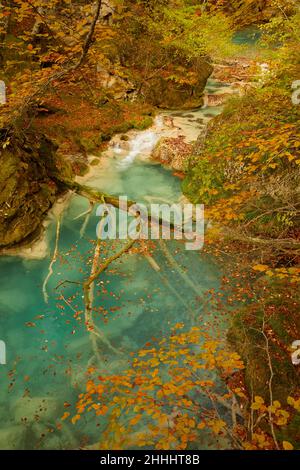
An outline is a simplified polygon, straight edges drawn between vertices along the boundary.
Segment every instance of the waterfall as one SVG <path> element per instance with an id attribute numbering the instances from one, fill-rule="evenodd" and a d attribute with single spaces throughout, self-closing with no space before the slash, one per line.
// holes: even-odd
<path id="1" fill-rule="evenodd" d="M 159 133 L 163 127 L 163 118 L 159 115 L 155 120 L 153 128 L 137 133 L 134 137 L 129 143 L 129 149 L 125 158 L 119 162 L 118 167 L 121 169 L 126 169 L 133 163 L 135 159 L 138 155 L 149 154 L 151 153 L 158 141 L 160 137 Z M 116 144 L 113 151 L 117 154 L 123 153 L 121 148 L 120 144 Z"/>
<path id="2" fill-rule="evenodd" d="M 156 132 L 152 130 L 147 130 L 149 131 L 142 132 L 136 135 L 134 139 L 130 143 L 130 148 L 127 155 L 124 159 L 119 162 L 119 168 L 124 169 L 128 168 L 134 161 L 137 156 L 141 154 L 150 153 L 155 146 L 159 138 L 159 136 Z"/>

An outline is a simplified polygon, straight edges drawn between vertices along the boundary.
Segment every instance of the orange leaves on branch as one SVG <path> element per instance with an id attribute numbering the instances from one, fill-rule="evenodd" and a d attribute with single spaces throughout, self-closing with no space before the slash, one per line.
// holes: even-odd
<path id="1" fill-rule="evenodd" d="M 254 402 L 252 403 L 251 408 L 253 410 L 262 411 L 260 412 L 265 412 L 267 409 L 265 405 L 264 399 L 263 398 L 259 396 L 255 396 Z"/>
<path id="2" fill-rule="evenodd" d="M 213 431 L 216 435 L 220 434 L 224 429 L 226 426 L 226 422 L 223 421 L 223 420 L 217 419 L 219 420 L 212 420 L 207 423 L 208 425 Z"/>
<path id="3" fill-rule="evenodd" d="M 266 275 L 271 278 L 283 279 L 287 279 L 292 283 L 299 283 L 300 281 L 300 268 L 294 267 L 290 268 L 283 268 L 269 269 L 266 271 Z"/>
<path id="4" fill-rule="evenodd" d="M 292 406 L 296 411 L 300 412 L 300 398 L 296 399 L 292 397 L 289 396 L 287 399 L 287 401 L 288 405 Z"/>
<path id="5" fill-rule="evenodd" d="M 71 420 L 71 421 L 74 426 L 79 419 L 80 421 L 81 416 L 78 414 L 74 416 L 73 416 Z"/>
<path id="6" fill-rule="evenodd" d="M 120 375 L 109 374 L 98 378 L 99 383 L 91 377 L 97 372 L 92 369 L 86 385 L 86 392 L 81 394 L 77 403 L 77 415 L 72 418 L 72 422 L 85 412 L 92 412 L 99 418 L 106 414 L 105 421 L 109 423 L 107 432 L 102 436 L 107 442 L 101 442 L 101 446 L 113 445 L 112 440 L 123 448 L 127 439 L 134 435 L 136 447 L 141 446 L 150 441 L 156 449 L 186 449 L 189 443 L 194 442 L 205 427 L 215 436 L 224 431 L 226 423 L 215 414 L 213 407 L 202 410 L 200 403 L 195 397 L 200 393 L 215 400 L 213 390 L 215 383 L 210 374 L 217 368 L 224 374 L 229 374 L 244 367 L 238 354 L 228 351 L 217 341 L 211 339 L 208 334 L 197 327 L 185 331 L 183 323 L 178 323 L 172 328 L 170 337 L 157 342 L 153 341 L 150 348 L 141 350 L 132 361 L 132 367 Z M 221 400 L 232 400 L 232 394 L 222 395 Z M 138 431 L 146 425 L 148 431 L 147 435 Z M 120 427 L 124 427 L 123 438 L 119 433 Z"/>
<path id="7" fill-rule="evenodd" d="M 286 451 L 290 450 L 294 450 L 294 449 L 293 445 L 289 442 L 287 441 L 283 441 L 282 446 L 283 446 L 283 450 L 287 450 Z"/>
<path id="8" fill-rule="evenodd" d="M 258 265 L 253 266 L 253 270 L 260 272 L 266 272 L 268 269 L 269 268 L 268 265 L 256 264 Z"/>

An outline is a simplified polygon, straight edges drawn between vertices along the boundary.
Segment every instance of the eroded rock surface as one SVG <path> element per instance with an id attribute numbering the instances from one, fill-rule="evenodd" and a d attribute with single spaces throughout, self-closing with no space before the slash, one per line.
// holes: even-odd
<path id="1" fill-rule="evenodd" d="M 61 189 L 56 179 L 56 174 L 71 178 L 72 172 L 69 164 L 56 156 L 56 146 L 43 136 L 30 136 L 30 141 L 26 138 L 18 138 L 8 144 L 0 153 L 0 248 L 10 247 L 23 241 L 37 233 L 40 229 L 42 220 L 54 202 Z"/>
<path id="2" fill-rule="evenodd" d="M 177 137 L 165 137 L 160 139 L 154 150 L 152 154 L 152 159 L 159 161 L 163 164 L 167 165 L 177 171 L 184 171 L 185 165 L 187 158 L 192 152 L 193 146 L 185 141 L 185 136 L 179 136 Z"/>

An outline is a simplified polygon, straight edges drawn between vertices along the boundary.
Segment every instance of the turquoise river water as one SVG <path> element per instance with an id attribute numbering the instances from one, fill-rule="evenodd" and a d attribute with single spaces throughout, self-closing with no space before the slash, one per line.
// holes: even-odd
<path id="1" fill-rule="evenodd" d="M 0 449 L 59 449 L 76 448 L 96 441 L 100 431 L 95 420 L 83 419 L 75 425 L 64 422 L 61 431 L 55 426 L 66 409 L 63 402 L 74 404 L 78 395 L 84 389 L 86 366 L 92 362 L 94 352 L 83 321 L 74 317 L 74 311 L 84 311 L 81 285 L 63 281 L 81 282 L 89 276 L 95 248 L 97 218 L 94 210 L 87 219 L 83 213 L 89 209 L 88 200 L 73 194 L 65 205 L 61 218 L 60 235 L 57 244 L 58 255 L 51 275 L 45 283 L 56 243 L 57 217 L 53 216 L 46 230 L 48 254 L 41 259 L 28 259 L 18 256 L 9 256 L 0 258 L 0 339 L 6 343 L 6 365 L 0 365 Z M 94 320 L 114 348 L 123 352 L 120 356 L 105 345 L 99 344 L 99 352 L 103 360 L 102 369 L 118 373 L 127 367 L 131 352 L 135 352 L 154 336 L 159 338 L 166 334 L 175 323 L 182 321 L 188 325 L 203 325 L 213 331 L 215 327 L 215 317 L 202 311 L 201 299 L 210 288 L 218 289 L 223 272 L 215 259 L 201 251 L 185 251 L 183 242 L 169 241 L 163 246 L 155 241 L 154 259 L 160 270 L 156 271 L 145 257 L 138 253 L 126 255 L 112 264 L 95 284 Z M 113 155 L 105 160 L 105 165 L 95 168 L 86 184 L 142 202 L 161 201 L 177 202 L 181 198 L 180 181 L 170 170 L 150 161 L 142 151 L 153 146 L 159 136 L 150 130 L 137 135 L 129 150 L 112 149 Z M 201 123 L 219 112 L 221 108 L 208 108 L 189 112 L 173 113 L 183 127 L 183 132 L 190 130 L 197 134 Z M 207 88 L 210 94 L 220 91 L 220 84 L 209 81 Z"/>

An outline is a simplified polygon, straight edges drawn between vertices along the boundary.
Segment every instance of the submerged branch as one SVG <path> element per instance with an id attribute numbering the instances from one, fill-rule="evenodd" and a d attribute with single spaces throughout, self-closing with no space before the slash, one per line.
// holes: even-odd
<path id="1" fill-rule="evenodd" d="M 272 249 L 273 250 L 292 253 L 296 254 L 300 253 L 300 243 L 296 240 L 289 238 L 282 239 L 254 237 L 246 234 L 237 230 L 230 229 L 226 228 L 223 232 L 226 237 L 234 241 L 238 241 L 254 245 Z"/>
<path id="2" fill-rule="evenodd" d="M 93 348 L 96 356 L 98 357 L 98 353 L 96 339 L 97 338 L 103 343 L 112 351 L 115 353 L 120 354 L 120 351 L 113 347 L 109 340 L 105 336 L 103 332 L 96 326 L 94 322 L 92 313 L 93 305 L 93 289 L 94 281 L 108 268 L 111 263 L 119 258 L 129 250 L 135 242 L 135 240 L 130 240 L 120 251 L 112 255 L 101 267 L 97 269 L 98 264 L 100 256 L 100 241 L 98 241 L 95 251 L 90 277 L 83 284 L 84 295 L 85 311 L 85 320 L 87 328 L 92 337 Z"/>
<path id="3" fill-rule="evenodd" d="M 42 289 L 43 294 L 45 303 L 48 303 L 49 297 L 48 293 L 47 292 L 47 286 L 50 279 L 53 273 L 53 266 L 57 260 L 58 254 L 59 253 L 58 248 L 61 222 L 60 217 L 57 220 L 56 235 L 55 246 L 51 262 L 48 269 L 48 273 L 45 279 L 43 284 Z"/>
<path id="4" fill-rule="evenodd" d="M 176 260 L 167 247 L 163 239 L 159 241 L 162 250 L 171 266 L 175 269 L 178 274 L 187 285 L 195 292 L 198 297 L 200 292 L 200 287 L 194 284 L 192 280 L 190 278 L 182 269 Z"/>

